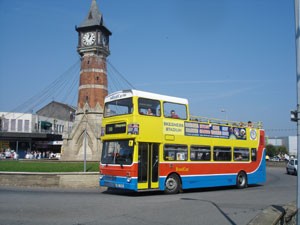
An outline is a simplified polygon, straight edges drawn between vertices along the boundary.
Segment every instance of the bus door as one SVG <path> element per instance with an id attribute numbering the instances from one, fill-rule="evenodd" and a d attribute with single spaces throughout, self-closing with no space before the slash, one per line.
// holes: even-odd
<path id="1" fill-rule="evenodd" d="M 138 150 L 138 189 L 154 189 L 159 187 L 158 180 L 158 174 L 159 144 L 155 143 L 139 143 Z"/>

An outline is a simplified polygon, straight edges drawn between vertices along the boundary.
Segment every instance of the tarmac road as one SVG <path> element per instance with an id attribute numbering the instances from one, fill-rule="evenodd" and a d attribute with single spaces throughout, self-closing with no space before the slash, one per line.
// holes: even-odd
<path id="1" fill-rule="evenodd" d="M 0 224 L 11 225 L 23 224 L 24 225 L 40 224 L 59 225 L 63 224 L 78 225 L 113 225 L 118 224 L 127 225 L 144 225 L 148 224 L 165 225 L 191 225 L 195 224 L 212 225 L 221 225 L 234 224 L 241 225 L 246 224 L 262 210 L 270 205 L 274 205 L 281 206 L 296 200 L 297 177 L 285 174 L 285 168 L 267 167 L 267 182 L 262 185 L 254 186 L 240 190 L 233 187 L 227 188 L 200 189 L 189 191 L 175 195 L 166 195 L 160 192 L 134 193 L 125 193 L 104 191 L 96 187 L 95 189 L 75 190 L 52 189 L 38 188 L 16 188 L 0 187 Z"/>

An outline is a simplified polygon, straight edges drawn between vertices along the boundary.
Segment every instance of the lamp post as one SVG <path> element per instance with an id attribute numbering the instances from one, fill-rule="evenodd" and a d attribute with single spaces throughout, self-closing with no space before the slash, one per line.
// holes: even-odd
<path id="1" fill-rule="evenodd" d="M 70 129 L 70 122 L 72 122 L 72 111 L 69 111 L 69 118 L 67 124 L 67 136 L 69 139 Z"/>
<path id="2" fill-rule="evenodd" d="M 86 109 L 84 115 L 86 120 L 85 123 L 84 138 L 84 172 L 86 172 L 86 144 L 87 140 L 86 142 L 87 134 L 87 122 L 88 122 L 86 113 L 89 111 L 87 110 Z"/>
<path id="3" fill-rule="evenodd" d="M 298 163 L 300 160 L 300 126 L 299 122 L 300 104 L 300 62 L 299 64 L 300 56 L 300 15 L 299 17 L 300 11 L 300 0 L 296 0 L 294 1 L 295 9 L 295 26 L 296 24 L 295 31 L 296 52 L 296 65 L 297 95 L 297 109 L 294 115 L 297 118 L 292 118 L 295 119 L 291 121 L 297 121 L 297 157 Z M 297 179 L 297 224 L 300 224 L 300 195 L 299 197 L 300 191 L 300 176 L 298 176 Z"/>

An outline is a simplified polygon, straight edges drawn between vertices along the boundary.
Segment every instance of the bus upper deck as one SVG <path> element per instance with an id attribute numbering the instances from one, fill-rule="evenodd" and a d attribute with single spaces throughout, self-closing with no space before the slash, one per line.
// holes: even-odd
<path id="1" fill-rule="evenodd" d="M 247 135 L 247 128 L 256 129 L 262 129 L 262 122 L 240 122 L 197 116 L 193 116 L 189 114 L 188 100 L 186 99 L 135 90 L 125 90 L 112 93 L 105 98 L 104 123 L 105 127 L 102 126 L 102 135 L 107 134 L 116 134 L 119 132 L 129 134 L 133 135 L 145 131 L 143 128 L 161 130 L 160 134 L 170 134 L 186 136 L 195 136 L 210 137 L 230 139 L 246 139 Z M 116 119 L 120 123 L 115 123 Z M 139 124 L 143 124 L 142 128 Z"/>

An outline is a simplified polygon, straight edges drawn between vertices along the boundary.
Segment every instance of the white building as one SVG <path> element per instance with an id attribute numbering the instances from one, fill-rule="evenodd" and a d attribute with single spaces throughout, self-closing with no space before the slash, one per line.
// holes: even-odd
<path id="1" fill-rule="evenodd" d="M 288 136 L 284 137 L 267 137 L 267 139 L 266 144 L 270 144 L 274 146 L 285 146 L 287 149 L 289 153 L 289 155 L 293 155 L 296 156 L 297 154 L 297 136 Z"/>
<path id="2" fill-rule="evenodd" d="M 12 132 L 35 133 L 41 133 L 39 132 L 48 133 L 63 134 L 65 126 L 71 126 L 73 122 L 62 120 L 55 118 L 40 116 L 36 114 L 23 113 L 9 112 L 0 112 L 1 117 L 0 120 L 0 131 L 5 132 Z"/>
<path id="3" fill-rule="evenodd" d="M 52 101 L 52 102 L 47 105 L 36 112 L 37 114 L 13 112 L 0 112 L 0 151 L 4 151 L 6 149 L 10 149 L 15 150 L 20 156 L 20 158 L 24 157 L 27 152 L 35 151 L 42 152 L 52 152 L 59 153 L 61 150 L 62 140 L 62 136 L 68 134 L 72 129 L 75 111 L 75 108 L 62 103 Z"/>

